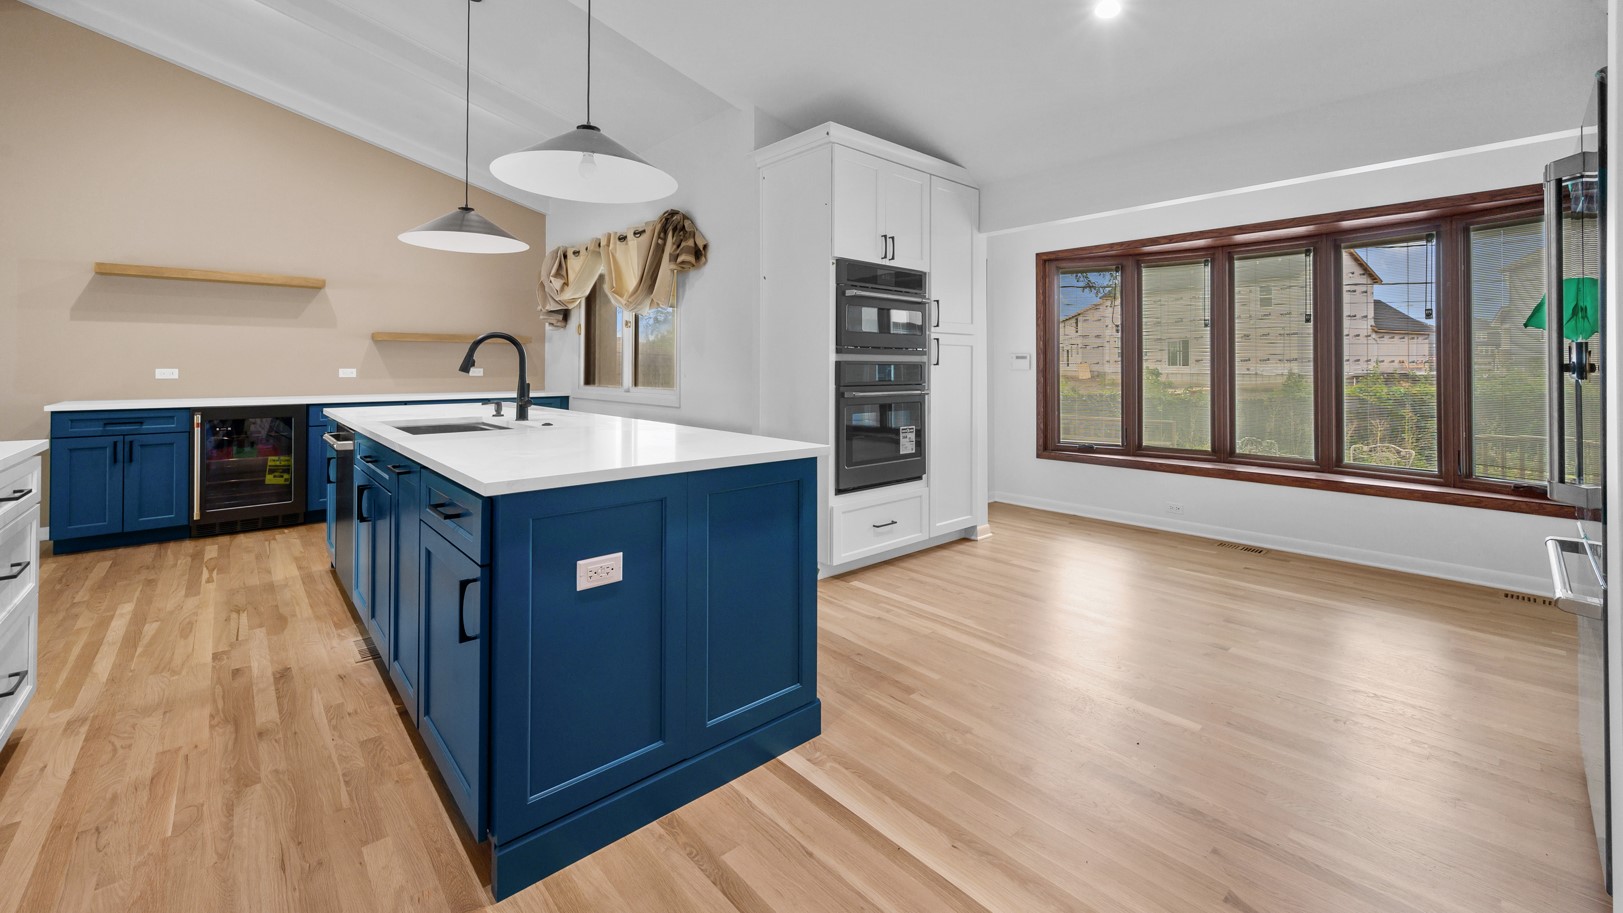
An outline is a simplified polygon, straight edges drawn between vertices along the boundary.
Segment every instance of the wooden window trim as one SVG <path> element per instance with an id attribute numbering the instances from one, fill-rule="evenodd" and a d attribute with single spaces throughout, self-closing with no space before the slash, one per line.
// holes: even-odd
<path id="1" fill-rule="evenodd" d="M 1039 253 L 1035 263 L 1038 282 L 1037 454 L 1039 458 L 1507 511 L 1551 517 L 1574 517 L 1576 509 L 1550 500 L 1535 486 L 1472 478 L 1468 272 L 1466 233 L 1474 226 L 1516 222 L 1541 214 L 1541 186 L 1528 185 L 1478 193 Z M 1437 233 L 1438 472 L 1345 465 L 1342 444 L 1344 415 L 1341 342 L 1335 330 L 1316 330 L 1314 352 L 1315 460 L 1265 459 L 1233 453 L 1235 352 L 1232 276 L 1234 257 L 1295 248 L 1314 250 L 1314 324 L 1339 328 L 1343 293 L 1326 264 L 1348 242 L 1430 232 Z M 1141 386 L 1143 357 L 1136 289 L 1143 266 L 1186 262 L 1211 259 L 1212 452 L 1195 452 L 1143 447 Z M 1059 440 L 1058 278 L 1061 271 L 1119 269 L 1121 274 L 1122 445 L 1066 443 Z M 1338 382 L 1325 380 L 1333 369 Z"/>

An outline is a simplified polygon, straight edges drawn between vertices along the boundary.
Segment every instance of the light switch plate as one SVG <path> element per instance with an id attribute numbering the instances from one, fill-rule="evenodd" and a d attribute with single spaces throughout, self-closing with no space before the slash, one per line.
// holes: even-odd
<path id="1" fill-rule="evenodd" d="M 622 581 L 622 565 L 623 553 L 616 553 L 577 561 L 577 592 Z"/>
<path id="2" fill-rule="evenodd" d="M 338 368 L 338 376 L 341 378 L 353 378 L 357 377 L 357 369 L 353 368 Z"/>
<path id="3" fill-rule="evenodd" d="M 178 368 L 157 368 L 155 371 L 155 379 L 179 379 L 180 373 Z"/>
<path id="4" fill-rule="evenodd" d="M 1011 355 L 1011 369 L 1018 371 L 1028 371 L 1031 367 L 1031 355 L 1026 353 L 1016 353 Z"/>

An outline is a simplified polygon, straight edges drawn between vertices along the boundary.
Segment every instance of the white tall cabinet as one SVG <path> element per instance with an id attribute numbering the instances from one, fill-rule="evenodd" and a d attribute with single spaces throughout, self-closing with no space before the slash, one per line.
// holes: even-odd
<path id="1" fill-rule="evenodd" d="M 5 745 L 37 688 L 38 622 L 42 454 L 48 446 L 46 441 L 0 442 L 0 750 Z"/>
<path id="2" fill-rule="evenodd" d="M 983 249 L 978 233 L 979 192 L 961 167 L 835 124 L 825 124 L 757 151 L 761 214 L 760 433 L 837 445 L 834 388 L 835 336 L 834 260 L 847 258 L 927 271 L 931 300 L 930 394 L 926 430 L 927 470 L 923 480 L 840 495 L 834 494 L 834 459 L 824 461 L 819 483 L 827 517 L 820 530 L 819 555 L 825 571 L 831 573 L 954 538 L 978 538 L 987 532 L 986 355 Z"/>

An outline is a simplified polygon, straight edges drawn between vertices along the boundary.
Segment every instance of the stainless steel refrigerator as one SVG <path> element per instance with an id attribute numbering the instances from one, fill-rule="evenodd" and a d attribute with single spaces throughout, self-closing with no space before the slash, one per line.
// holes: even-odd
<path id="1" fill-rule="evenodd" d="M 1544 178 L 1545 322 L 1548 357 L 1547 457 L 1549 497 L 1576 508 L 1576 535 L 1546 540 L 1558 607 L 1576 616 L 1578 638 L 1579 734 L 1592 814 L 1607 890 L 1612 891 L 1606 646 L 1609 608 L 1605 560 L 1606 537 L 1604 521 L 1606 405 L 1602 372 L 1610 368 L 1603 350 L 1605 325 L 1605 199 L 1607 179 L 1606 118 L 1606 71 L 1598 74 L 1574 152 L 1546 166 Z"/>

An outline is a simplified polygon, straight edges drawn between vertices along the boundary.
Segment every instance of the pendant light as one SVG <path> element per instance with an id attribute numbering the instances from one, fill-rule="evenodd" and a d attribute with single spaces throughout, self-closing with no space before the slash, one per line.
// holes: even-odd
<path id="1" fill-rule="evenodd" d="M 592 2 L 588 0 L 586 55 L 586 122 L 569 132 L 527 148 L 498 157 L 489 168 L 497 178 L 516 188 L 555 198 L 598 203 L 626 203 L 652 201 L 667 197 L 677 189 L 677 182 L 669 174 L 653 166 L 608 137 L 590 122 Z"/>
<path id="2" fill-rule="evenodd" d="M 473 210 L 469 203 L 469 170 L 471 135 L 471 5 L 481 0 L 467 0 L 465 63 L 464 204 L 456 210 L 399 235 L 399 240 L 416 246 L 453 252 L 490 254 L 520 252 L 529 249 L 528 244 L 514 237 Z"/>

